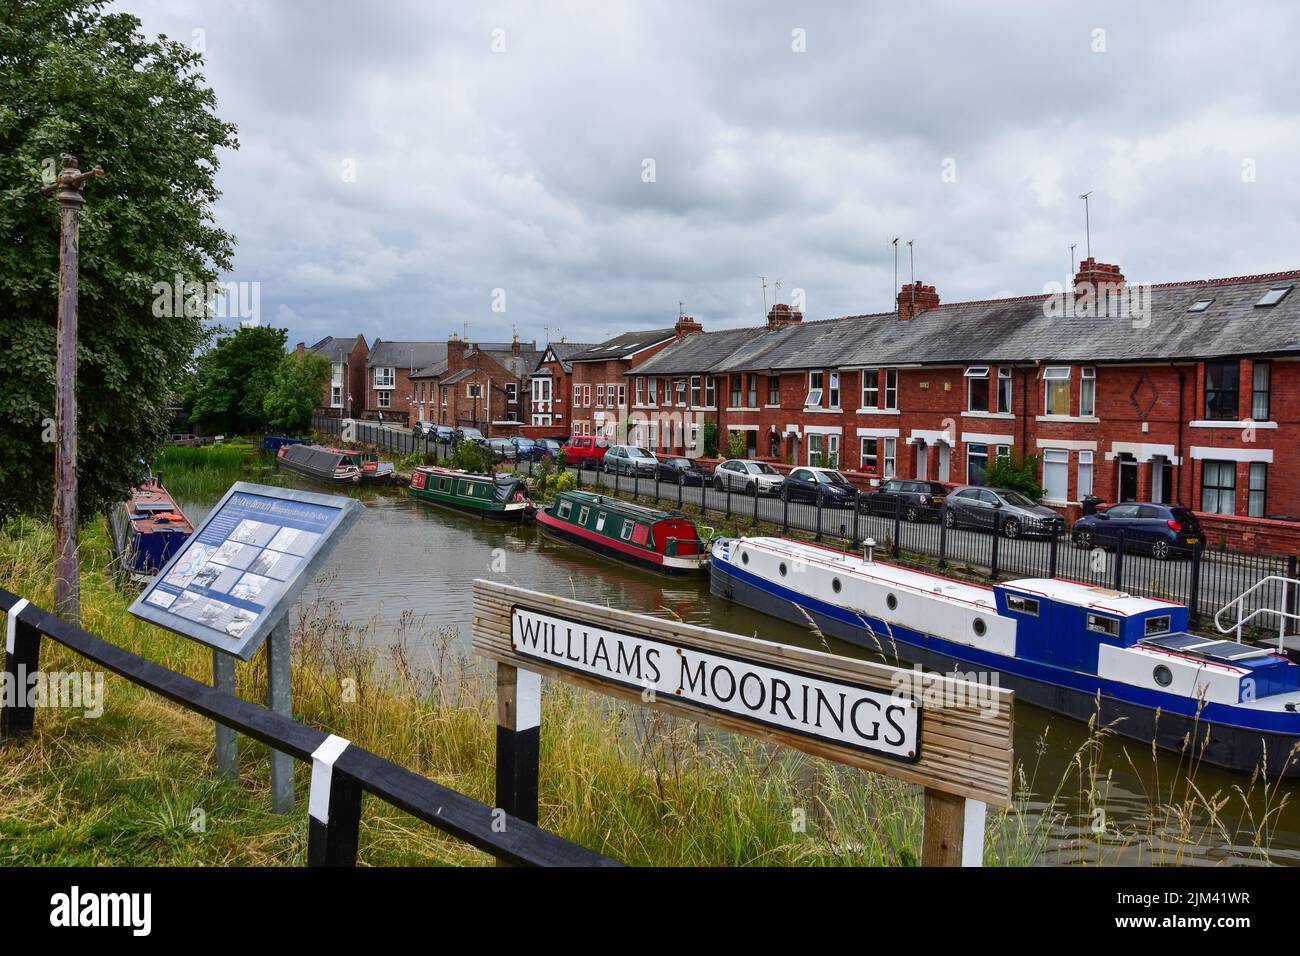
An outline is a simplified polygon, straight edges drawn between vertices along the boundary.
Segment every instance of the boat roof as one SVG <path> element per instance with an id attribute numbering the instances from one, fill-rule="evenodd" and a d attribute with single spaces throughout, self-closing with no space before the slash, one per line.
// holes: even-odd
<path id="1" fill-rule="evenodd" d="M 479 481 L 496 482 L 508 480 L 515 481 L 520 480 L 511 475 L 505 474 L 488 474 L 468 471 L 461 469 L 455 469 L 434 465 L 418 465 L 415 470 L 430 474 L 436 474 Z"/>
<path id="2" fill-rule="evenodd" d="M 775 553 L 811 564 L 832 568 L 840 572 L 879 582 L 886 585 L 924 593 L 961 604 L 974 605 L 996 611 L 994 591 L 990 588 L 878 561 L 867 562 L 860 554 L 839 551 L 824 546 L 775 537 L 750 537 L 737 540 L 737 544 L 763 547 Z"/>
<path id="3" fill-rule="evenodd" d="M 1061 603 L 1101 611 L 1122 617 L 1145 614 L 1154 611 L 1166 611 L 1183 606 L 1174 602 L 1151 598 L 1134 596 L 1128 593 L 1101 586 L 1066 579 L 1046 578 L 1030 578 L 1005 582 L 1001 587 L 1019 592 L 1037 595 Z"/>
<path id="4" fill-rule="evenodd" d="M 559 493 L 560 495 L 613 511 L 637 516 L 647 520 L 681 519 L 686 520 L 681 514 L 625 501 L 605 495 L 584 491 L 570 490 Z"/>
<path id="5" fill-rule="evenodd" d="M 189 532 L 193 532 L 193 526 L 167 491 L 161 485 L 146 485 L 132 489 L 130 498 L 125 504 L 129 517 L 137 531 L 142 531 L 158 529 Z M 180 515 L 180 520 L 159 520 L 161 515 L 174 514 Z"/>

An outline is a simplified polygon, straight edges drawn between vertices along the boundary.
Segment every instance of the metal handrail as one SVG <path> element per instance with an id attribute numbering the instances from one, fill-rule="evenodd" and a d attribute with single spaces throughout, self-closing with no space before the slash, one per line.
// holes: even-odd
<path id="1" fill-rule="evenodd" d="M 1243 627 L 1260 615 L 1274 615 L 1278 621 L 1278 651 L 1284 650 L 1285 627 L 1287 619 L 1300 622 L 1300 615 L 1284 609 L 1288 606 L 1292 585 L 1300 587 L 1300 580 L 1293 579 L 1280 575 L 1270 575 L 1260 580 L 1219 609 L 1214 618 L 1214 623 L 1219 632 L 1225 634 L 1235 632 L 1237 642 L 1241 643 Z M 1256 590 L 1272 582 L 1282 582 L 1282 608 L 1262 607 L 1256 609 L 1248 614 L 1244 614 L 1245 599 Z M 1223 613 L 1235 606 L 1237 613 L 1236 623 L 1225 626 L 1222 620 Z"/>

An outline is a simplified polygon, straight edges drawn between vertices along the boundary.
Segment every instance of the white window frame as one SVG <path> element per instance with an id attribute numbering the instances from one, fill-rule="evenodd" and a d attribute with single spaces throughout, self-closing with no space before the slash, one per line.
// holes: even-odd
<path id="1" fill-rule="evenodd" d="M 635 378 L 635 401 L 638 406 L 645 404 L 645 379 L 642 375 Z"/>
<path id="2" fill-rule="evenodd" d="M 376 392 L 377 407 L 382 409 L 391 408 L 391 392 L 386 390 L 381 390 Z"/>
<path id="3" fill-rule="evenodd" d="M 897 461 L 897 439 L 893 437 L 885 437 L 883 441 L 883 461 L 881 478 L 886 480 L 894 477 L 896 473 Z"/>
<path id="4" fill-rule="evenodd" d="M 1090 450 L 1079 450 L 1076 474 L 1077 493 L 1080 501 L 1093 493 L 1094 469 L 1094 452 Z"/>
<path id="5" fill-rule="evenodd" d="M 1045 448 L 1042 452 L 1044 497 L 1054 501 L 1068 501 L 1069 469 L 1069 449 Z M 1057 487 L 1053 488 L 1054 483 Z"/>
<path id="6" fill-rule="evenodd" d="M 374 377 L 374 388 L 379 389 L 391 389 L 395 388 L 395 367 L 376 367 Z"/>
<path id="7" fill-rule="evenodd" d="M 992 410 L 992 400 L 991 389 L 988 388 L 990 375 L 990 366 L 972 366 L 965 368 L 964 377 L 967 382 L 967 411 L 988 413 Z M 973 408 L 973 385 L 974 381 L 984 381 L 986 385 L 985 407 L 981 409 Z"/>
<path id="8" fill-rule="evenodd" d="M 691 375 L 689 384 L 690 392 L 690 406 L 694 408 L 701 408 L 703 382 L 701 375 Z"/>
<path id="9" fill-rule="evenodd" d="M 712 408 L 716 406 L 716 380 L 714 376 L 709 375 L 704 378 L 705 398 L 705 407 Z"/>
<path id="10" fill-rule="evenodd" d="M 889 368 L 885 370 L 885 401 L 884 408 L 890 410 L 898 410 L 899 382 L 899 372 L 897 368 Z"/>
<path id="11" fill-rule="evenodd" d="M 1012 370 L 1008 367 L 999 367 L 997 373 L 997 387 L 996 391 L 997 409 L 999 413 L 1008 414 L 1013 412 L 1013 403 Z M 1004 406 L 1002 389 L 1004 381 L 1006 385 L 1006 401 Z"/>
<path id="12" fill-rule="evenodd" d="M 1081 417 L 1093 417 L 1096 413 L 1096 371 L 1094 367 L 1082 367 L 1081 372 L 1081 383 L 1079 413 Z"/>
<path id="13" fill-rule="evenodd" d="M 861 407 L 866 408 L 878 408 L 880 399 L 880 369 L 862 369 L 861 374 Z M 868 386 L 869 378 L 875 384 Z"/>
<path id="14" fill-rule="evenodd" d="M 810 371 L 808 375 L 808 390 L 805 402 L 805 408 L 820 407 L 823 399 L 825 378 L 823 371 Z M 814 376 L 818 384 L 814 385 Z"/>
<path id="15" fill-rule="evenodd" d="M 836 370 L 829 371 L 828 394 L 829 407 L 833 409 L 840 409 L 840 373 Z"/>
<path id="16" fill-rule="evenodd" d="M 1070 412 L 1070 383 L 1072 370 L 1070 366 L 1049 366 L 1044 368 L 1043 374 L 1044 388 L 1044 415 L 1068 416 Z M 1053 383 L 1059 383 L 1064 382 L 1066 386 L 1066 407 L 1064 411 L 1053 411 L 1051 398 L 1054 388 Z"/>

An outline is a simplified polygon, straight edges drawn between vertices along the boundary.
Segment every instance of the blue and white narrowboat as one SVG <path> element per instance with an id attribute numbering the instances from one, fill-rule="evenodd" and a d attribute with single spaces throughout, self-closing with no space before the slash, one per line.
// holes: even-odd
<path id="1" fill-rule="evenodd" d="M 130 497 L 111 512 L 110 523 L 114 545 L 122 570 L 136 580 L 147 580 L 157 573 L 188 539 L 193 532 L 192 524 L 158 479 L 150 478 L 145 484 L 132 489 Z"/>
<path id="2" fill-rule="evenodd" d="M 1295 748 L 1300 738 L 1300 666 L 1267 647 L 1189 633 L 1186 606 L 1064 579 L 1024 579 L 986 587 L 775 536 L 714 540 L 710 564 L 712 593 L 805 627 L 809 620 L 828 635 L 939 671 L 996 673 L 1000 686 L 1012 688 L 1019 699 L 1086 722 L 1095 714 L 1117 733 L 1226 768 L 1249 771 L 1264 767 L 1270 775 L 1300 776 Z"/>

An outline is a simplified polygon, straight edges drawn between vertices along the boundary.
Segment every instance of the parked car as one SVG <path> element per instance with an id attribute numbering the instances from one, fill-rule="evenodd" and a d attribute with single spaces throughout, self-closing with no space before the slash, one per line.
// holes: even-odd
<path id="1" fill-rule="evenodd" d="M 994 531 L 997 527 L 1006 538 L 1016 538 L 1024 535 L 1055 536 L 1063 530 L 1064 524 L 1061 516 L 1048 507 L 1034 503 L 1031 499 L 1015 490 L 972 486 L 962 486 L 947 496 L 942 509 L 944 524 L 951 529 L 969 527 L 981 530 Z"/>
<path id="2" fill-rule="evenodd" d="M 851 507 L 856 498 L 856 489 L 838 472 L 832 469 L 817 467 L 796 467 L 787 475 L 781 485 L 781 498 L 786 501 L 808 501 L 834 507 Z"/>
<path id="3" fill-rule="evenodd" d="M 516 450 L 517 460 L 523 460 L 542 461 L 546 456 L 546 451 L 539 443 L 530 438 L 522 436 L 517 436 L 510 439 Z"/>
<path id="4" fill-rule="evenodd" d="M 648 477 L 653 477 L 657 470 L 657 458 L 647 450 L 633 445 L 612 445 L 603 458 L 603 468 L 606 473 L 632 475 L 637 474 Z"/>
<path id="5" fill-rule="evenodd" d="M 603 461 L 609 446 L 601 437 L 589 436 L 574 436 L 566 447 L 566 465 L 576 465 L 582 468 L 599 467 Z"/>
<path id="6" fill-rule="evenodd" d="M 480 444 L 484 443 L 484 437 L 480 429 L 468 426 L 456 428 L 456 440 L 463 441 L 469 441 Z"/>
<path id="7" fill-rule="evenodd" d="M 550 438 L 543 438 L 536 441 L 537 446 L 541 448 L 544 456 L 548 456 L 553 458 L 558 457 L 559 454 L 565 447 L 563 442 L 559 440 Z"/>
<path id="8" fill-rule="evenodd" d="M 893 517 L 896 508 L 900 509 L 902 518 L 910 523 L 932 518 L 937 521 L 947 495 L 946 486 L 940 482 L 923 480 L 894 478 L 886 481 L 861 499 L 861 509 L 866 513 Z"/>
<path id="9" fill-rule="evenodd" d="M 1094 547 L 1117 548 L 1122 540 L 1125 550 L 1148 554 L 1159 561 L 1178 555 L 1187 556 L 1204 541 L 1202 529 L 1194 513 L 1184 506 L 1141 502 L 1124 502 L 1082 517 L 1073 526 L 1071 536 L 1076 547 L 1090 549 Z"/>
<path id="10" fill-rule="evenodd" d="M 436 425 L 434 430 L 433 437 L 436 442 L 446 445 L 452 445 L 456 441 L 457 435 L 456 429 L 447 425 Z"/>
<path id="11" fill-rule="evenodd" d="M 420 420 L 415 423 L 414 430 L 416 435 L 422 438 L 432 438 L 437 427 L 432 421 Z"/>
<path id="12" fill-rule="evenodd" d="M 500 438 L 487 439 L 483 444 L 498 460 L 513 461 L 517 459 L 518 453 L 515 445 L 512 439 Z"/>
<path id="13" fill-rule="evenodd" d="M 752 460 L 730 459 L 719 464 L 714 472 L 713 483 L 714 489 L 721 491 L 727 489 L 753 495 L 756 491 L 760 494 L 778 494 L 784 477 L 768 463 Z"/>
<path id="14" fill-rule="evenodd" d="M 687 486 L 704 486 L 707 480 L 705 472 L 689 459 L 682 457 L 670 457 L 660 459 L 658 463 L 658 481 Z"/>

